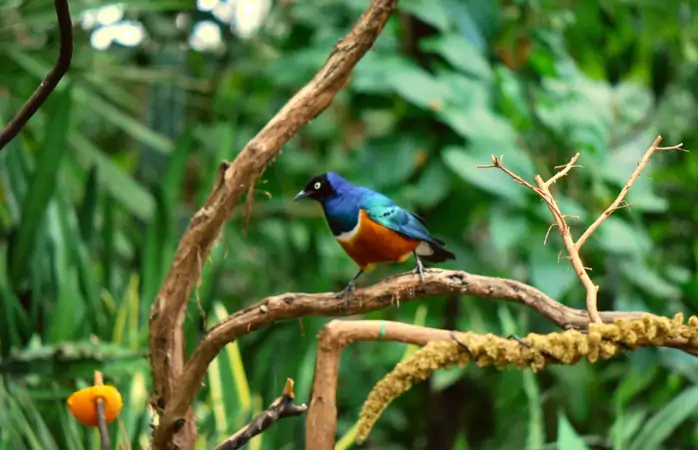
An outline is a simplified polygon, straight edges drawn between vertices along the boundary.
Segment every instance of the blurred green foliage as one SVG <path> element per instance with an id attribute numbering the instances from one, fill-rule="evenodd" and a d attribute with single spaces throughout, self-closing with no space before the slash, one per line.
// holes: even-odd
<path id="1" fill-rule="evenodd" d="M 237 208 L 206 265 L 185 322 L 189 351 L 211 323 L 264 296 L 289 291 L 317 292 L 341 289 L 357 269 L 332 238 L 317 206 L 290 202 L 310 176 L 329 170 L 385 193 L 423 216 L 459 259 L 442 266 L 522 280 L 571 306 L 582 307 L 584 294 L 567 262 L 556 260 L 561 244 L 555 233 L 542 245 L 551 217 L 541 200 L 499 172 L 474 168 L 490 162 L 489 154 L 504 155 L 505 164 L 523 177 L 547 176 L 579 150 L 581 166 L 555 186 L 557 198 L 577 234 L 613 199 L 654 137 L 661 133 L 667 146 L 682 141 L 689 150 L 698 147 L 698 22 L 695 3 L 688 1 L 402 0 L 385 30 L 328 110 L 293 138 L 259 185 L 248 235 L 242 232 L 242 208 Z M 132 448 L 146 448 L 149 434 L 148 312 L 188 220 L 207 195 L 220 160 L 230 160 L 281 106 L 309 79 L 364 8 L 368 0 L 278 1 L 253 35 L 244 39 L 221 10 L 202 11 L 192 1 L 121 1 L 124 18 L 143 27 L 147 39 L 134 47 L 116 43 L 103 52 L 90 46 L 98 31 L 81 14 L 112 3 L 104 0 L 71 0 L 77 51 L 68 77 L 0 159 L 0 449 L 97 449 L 97 432 L 80 427 L 64 407 L 68 393 L 89 383 L 95 367 L 124 395 L 123 423 Z M 675 350 L 641 350 L 610 362 L 555 368 L 542 374 L 473 368 L 440 372 L 389 406 L 370 438 L 369 449 L 683 449 L 698 446 L 698 360 Z M 600 309 L 645 310 L 664 315 L 698 310 L 698 208 L 698 154 L 658 153 L 627 199 L 634 205 L 613 215 L 584 247 L 583 258 L 600 290 Z M 327 318 L 308 318 L 273 324 L 230 345 L 212 365 L 194 408 L 201 434 L 196 448 L 210 448 L 277 397 L 287 376 L 295 380 L 298 400 L 308 402 L 318 333 Z M 0 122 L 5 123 L 29 96 L 56 59 L 58 36 L 51 0 L 9 1 L 0 4 Z M 504 334 L 551 331 L 553 325 L 521 306 L 454 296 L 403 305 L 366 315 L 438 327 Z M 344 350 L 338 393 L 339 438 L 351 430 L 369 388 L 401 359 L 406 349 L 396 343 L 359 343 Z M 249 446 L 254 449 L 303 449 L 304 425 L 300 418 L 281 421 Z M 188 44 L 189 36 L 203 20 L 221 32 L 220 46 L 204 50 Z M 364 284 L 412 267 L 384 266 L 362 280 Z M 122 438 L 113 425 L 113 443 Z"/>

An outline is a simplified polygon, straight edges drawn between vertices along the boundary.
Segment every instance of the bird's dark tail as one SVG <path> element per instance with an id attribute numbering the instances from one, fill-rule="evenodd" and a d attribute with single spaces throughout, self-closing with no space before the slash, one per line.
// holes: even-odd
<path id="1" fill-rule="evenodd" d="M 419 248 L 417 249 L 417 253 L 423 261 L 434 263 L 440 263 L 449 260 L 455 260 L 456 256 L 444 248 L 446 243 L 436 238 L 435 238 L 430 242 L 423 242 L 421 246 L 428 245 L 430 252 L 427 251 L 421 252 Z"/>

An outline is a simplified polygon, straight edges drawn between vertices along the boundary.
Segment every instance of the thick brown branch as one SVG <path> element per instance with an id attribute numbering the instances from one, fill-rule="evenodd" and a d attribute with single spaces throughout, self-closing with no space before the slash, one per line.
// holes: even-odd
<path id="1" fill-rule="evenodd" d="M 54 0 L 54 6 L 58 20 L 60 39 L 60 46 L 59 55 L 55 65 L 49 72 L 39 86 L 13 118 L 0 132 L 0 152 L 4 149 L 9 142 L 21 131 L 29 120 L 54 90 L 70 66 L 73 52 L 72 24 L 67 0 Z"/>
<path id="2" fill-rule="evenodd" d="M 223 164 L 210 194 L 202 208 L 195 214 L 178 246 L 173 262 L 153 304 L 151 311 L 150 334 L 151 361 L 155 392 L 152 398 L 153 407 L 161 414 L 159 425 L 154 429 L 153 449 L 178 448 L 192 448 L 195 431 L 192 414 L 188 407 L 198 389 L 198 382 L 184 386 L 179 383 L 184 365 L 184 350 L 182 330 L 185 308 L 193 287 L 199 278 L 203 264 L 236 203 L 280 151 L 282 146 L 304 125 L 328 107 L 337 92 L 346 82 L 352 69 L 373 44 L 382 30 L 398 0 L 373 0 L 348 34 L 338 42 L 325 64 L 311 81 L 293 97 L 245 147 L 231 165 Z"/>
<path id="3" fill-rule="evenodd" d="M 324 326 L 318 339 L 318 352 L 316 361 L 310 406 L 306 422 L 306 450 L 330 450 L 334 447 L 337 422 L 336 394 L 341 351 L 349 343 L 366 340 L 377 340 L 394 341 L 425 346 L 429 341 L 450 339 L 450 332 L 446 330 L 436 329 L 396 322 L 382 321 L 347 321 L 333 320 Z"/>
<path id="4" fill-rule="evenodd" d="M 595 329 L 594 346 L 588 342 L 584 345 L 581 341 L 591 339 L 588 335 L 573 331 L 543 335 L 530 334 L 525 338 L 510 339 L 489 334 L 481 335 L 474 333 L 455 333 L 451 331 L 382 320 L 368 320 L 346 321 L 334 320 L 325 325 L 318 338 L 318 348 L 311 399 L 306 422 L 306 450 L 331 450 L 334 446 L 337 422 L 336 392 L 341 352 L 345 346 L 353 342 L 369 340 L 395 341 L 423 346 L 432 341 L 453 340 L 480 365 L 493 364 L 500 367 L 506 364 L 514 364 L 520 367 L 528 365 L 540 369 L 548 363 L 574 364 L 584 356 L 594 360 L 600 357 L 599 328 Z M 619 341 L 622 348 L 625 338 L 633 348 L 655 345 L 668 335 L 681 336 L 687 342 L 695 337 L 695 324 L 684 326 L 666 318 L 650 319 L 646 317 L 633 325 L 627 324 L 608 332 L 613 338 L 609 343 Z M 418 365 L 429 373 L 440 366 L 435 358 Z M 469 339 L 468 346 L 458 338 L 458 334 Z M 378 396 L 387 403 L 392 399 L 384 394 Z M 405 383 L 396 383 L 403 389 L 410 389 Z M 648 334 L 639 333 L 648 328 L 652 331 Z M 669 332 L 669 325 L 674 325 L 674 329 Z M 362 412 L 362 422 L 367 418 Z"/>
<path id="5" fill-rule="evenodd" d="M 288 378 L 282 395 L 272 402 L 268 408 L 258 415 L 247 425 L 228 438 L 222 443 L 216 446 L 214 450 L 235 450 L 241 448 L 248 443 L 250 439 L 263 432 L 280 419 L 288 417 L 301 415 L 309 408 L 305 405 L 294 405 L 293 379 Z"/>
<path id="6" fill-rule="evenodd" d="M 533 287 L 513 280 L 475 275 L 460 271 L 429 269 L 424 272 L 425 283 L 420 283 L 418 277 L 411 273 L 388 278 L 374 285 L 358 290 L 351 296 L 346 311 L 334 293 L 311 294 L 291 293 L 269 297 L 233 314 L 223 322 L 213 327 L 199 344 L 191 358 L 186 364 L 182 375 L 177 382 L 180 395 L 175 397 L 169 407 L 174 420 L 184 417 L 189 405 L 193 400 L 211 362 L 225 345 L 275 321 L 306 316 L 340 316 L 360 314 L 388 307 L 401 302 L 453 294 L 508 301 L 523 304 L 533 309 L 562 328 L 586 329 L 589 323 L 588 314 L 584 311 L 568 307 L 552 299 Z M 641 312 L 601 312 L 600 316 L 604 322 L 611 322 L 616 319 L 637 319 L 648 313 Z M 691 342 L 672 342 L 672 346 L 693 352 Z"/>

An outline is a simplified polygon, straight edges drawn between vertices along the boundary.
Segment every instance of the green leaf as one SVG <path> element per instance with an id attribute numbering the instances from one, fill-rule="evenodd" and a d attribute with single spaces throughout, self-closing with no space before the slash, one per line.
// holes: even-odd
<path id="1" fill-rule="evenodd" d="M 552 130 L 571 147 L 583 152 L 587 150 L 594 154 L 599 154 L 606 149 L 610 140 L 613 121 L 613 109 L 611 103 L 610 87 L 606 84 L 591 81 L 581 74 L 571 78 L 563 79 L 545 78 L 543 85 L 545 90 L 541 94 L 541 98 L 537 99 L 535 109 L 540 120 Z"/>
<path id="2" fill-rule="evenodd" d="M 639 255 L 648 253 L 652 247 L 652 243 L 645 230 L 620 218 L 611 216 L 604 221 L 594 233 L 599 243 L 604 250 L 612 253 L 629 255 Z"/>
<path id="3" fill-rule="evenodd" d="M 94 165 L 89 171 L 87 180 L 84 191 L 84 197 L 78 213 L 79 226 L 81 235 L 85 242 L 89 243 L 92 239 L 95 226 L 95 221 L 98 199 L 98 170 Z"/>
<path id="4" fill-rule="evenodd" d="M 524 204 L 526 192 L 524 188 L 511 180 L 507 175 L 500 171 L 493 169 L 484 169 L 475 167 L 478 165 L 488 164 L 489 160 L 476 159 L 463 149 L 456 147 L 448 147 L 442 151 L 442 155 L 444 162 L 452 171 L 463 179 L 467 183 L 475 186 L 497 196 L 499 196 L 517 204 Z"/>
<path id="5" fill-rule="evenodd" d="M 426 168 L 421 174 L 416 184 L 408 187 L 406 195 L 410 202 L 420 207 L 431 207 L 445 199 L 449 192 L 452 184 L 452 177 L 444 165 L 441 160 L 434 160 L 427 164 Z"/>
<path id="6" fill-rule="evenodd" d="M 421 49 L 428 52 L 438 53 L 454 67 L 479 79 L 488 81 L 492 79 L 492 70 L 489 64 L 483 55 L 479 52 L 467 41 L 457 34 L 453 33 L 449 33 L 421 40 L 420 45 Z"/>
<path id="7" fill-rule="evenodd" d="M 443 0 L 401 0 L 398 4 L 398 9 L 407 11 L 424 22 L 429 24 L 440 31 L 445 32 L 452 28 L 452 20 L 447 9 L 445 7 Z"/>
<path id="8" fill-rule="evenodd" d="M 368 94 L 383 94 L 395 92 L 392 76 L 386 76 L 386 74 L 394 74 L 412 70 L 413 66 L 409 60 L 403 57 L 391 53 L 373 52 L 369 52 L 357 64 L 352 74 L 350 87 L 355 91 Z M 321 58 L 326 59 L 326 50 Z"/>
<path id="9" fill-rule="evenodd" d="M 559 412 L 558 415 L 558 427 L 557 448 L 568 450 L 588 450 L 588 447 L 582 438 L 577 433 L 563 413 Z"/>
<path id="10" fill-rule="evenodd" d="M 577 282 L 577 277 L 568 260 L 558 260 L 557 253 L 550 246 L 537 245 L 530 248 L 530 270 L 531 282 L 534 286 L 554 299 L 560 300 L 562 296 L 570 290 Z"/>
<path id="11" fill-rule="evenodd" d="M 445 105 L 453 93 L 449 86 L 441 82 L 429 73 L 415 65 L 410 65 L 403 70 L 392 74 L 387 77 L 395 90 L 401 97 L 417 106 L 427 110 L 434 109 L 438 109 L 443 105 Z"/>
<path id="12" fill-rule="evenodd" d="M 647 410 L 631 410 L 629 411 L 617 411 L 617 418 L 612 427 L 610 432 L 613 437 L 614 443 L 613 450 L 627 450 L 627 443 L 632 437 L 637 435 L 639 430 L 643 424 L 647 415 Z"/>
<path id="13" fill-rule="evenodd" d="M 511 211 L 495 205 L 491 208 L 490 213 L 489 221 L 491 241 L 492 246 L 499 252 L 505 252 L 514 248 L 520 243 L 523 247 L 522 237 L 527 236 L 529 232 L 529 222 L 515 211 Z"/>
<path id="14" fill-rule="evenodd" d="M 640 260 L 635 258 L 620 260 L 620 268 L 626 279 L 631 283 L 639 287 L 647 293 L 666 300 L 679 298 L 681 295 L 681 289 L 677 286 L 667 281 L 663 278 L 654 270 L 653 270 Z"/>
<path id="15" fill-rule="evenodd" d="M 419 140 L 398 137 L 390 139 L 380 139 L 369 142 L 365 150 L 361 153 L 359 164 L 362 170 L 362 176 L 375 188 L 403 183 L 412 175 L 416 167 L 418 154 L 421 149 Z"/>
<path id="16" fill-rule="evenodd" d="M 671 435 L 673 431 L 693 414 L 698 406 L 698 386 L 693 386 L 685 389 L 669 403 L 665 405 L 654 415 L 648 420 L 635 437 L 627 450 L 651 450 L 661 448 L 664 441 Z"/>
<path id="17" fill-rule="evenodd" d="M 68 88 L 61 92 L 54 92 L 44 106 L 51 119 L 47 123 L 42 144 L 36 156 L 37 163 L 27 193 L 22 201 L 21 212 L 21 226 L 17 236 L 16 245 L 12 250 L 12 263 L 10 269 L 12 280 L 19 280 L 25 271 L 35 244 L 40 225 L 44 219 L 48 205 L 55 191 L 58 173 L 67 148 L 67 137 L 70 126 L 71 110 L 71 90 Z"/>
<path id="18" fill-rule="evenodd" d="M 144 221 L 149 221 L 155 209 L 155 201 L 152 194 L 140 184 L 126 171 L 111 159 L 101 150 L 80 133 L 76 132 L 70 136 L 70 142 L 74 149 L 74 156 L 83 168 L 88 169 L 94 166 L 101 175 L 98 180 L 100 185 L 104 189 L 130 213 Z"/>
<path id="19" fill-rule="evenodd" d="M 82 84 L 77 84 L 73 90 L 74 99 L 77 104 L 88 109 L 108 122 L 120 128 L 133 138 L 165 154 L 171 151 L 173 144 L 169 139 L 143 125 L 140 120 L 131 117 L 121 111 L 110 103 L 102 99 L 99 93 Z M 28 72 L 42 79 L 50 69 L 50 65 L 26 53 L 13 49 L 9 49 L 7 54 Z M 69 74 L 62 81 L 71 80 Z M 62 91 L 60 85 L 55 92 Z"/>
<path id="20" fill-rule="evenodd" d="M 526 443 L 526 449 L 532 450 L 541 448 L 545 441 L 545 433 L 543 413 L 540 389 L 538 385 L 536 376 L 529 370 L 522 371 L 524 391 L 526 395 L 528 414 L 528 419 Z"/>

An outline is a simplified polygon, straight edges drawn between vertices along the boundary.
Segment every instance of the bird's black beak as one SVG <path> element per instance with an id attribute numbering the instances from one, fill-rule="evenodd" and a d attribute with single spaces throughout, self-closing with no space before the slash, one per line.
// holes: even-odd
<path id="1" fill-rule="evenodd" d="M 301 199 L 309 197 L 308 196 L 308 194 L 303 190 L 301 190 L 293 199 L 293 201 L 297 201 Z"/>

